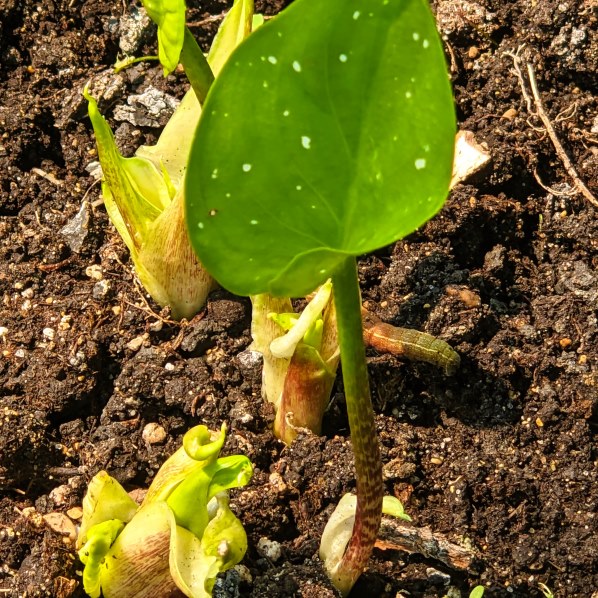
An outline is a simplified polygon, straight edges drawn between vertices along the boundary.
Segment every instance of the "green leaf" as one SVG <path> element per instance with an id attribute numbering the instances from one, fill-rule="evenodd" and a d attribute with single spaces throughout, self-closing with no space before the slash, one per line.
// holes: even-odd
<path id="1" fill-rule="evenodd" d="M 170 568 L 174 580 L 183 593 L 194 598 L 207 598 L 211 595 L 217 574 L 231 568 L 243 558 L 247 548 L 247 538 L 241 523 L 229 509 L 227 495 L 221 495 L 214 500 L 216 511 L 207 526 L 200 543 L 197 537 L 178 525 L 171 541 L 170 552 Z"/>
<path id="2" fill-rule="evenodd" d="M 226 435 L 226 424 L 223 423 L 219 432 L 215 438 L 206 426 L 200 425 L 193 428 L 186 432 L 183 439 L 183 446 L 187 454 L 196 461 L 200 461 L 216 459 L 225 441 Z"/>
<path id="3" fill-rule="evenodd" d="M 271 352 L 276 357 L 291 358 L 297 346 L 311 330 L 316 321 L 321 318 L 323 312 L 330 299 L 332 289 L 332 285 L 331 281 L 327 281 L 318 291 L 302 312 L 297 321 L 293 326 L 285 335 L 273 340 L 270 345 Z"/>
<path id="4" fill-rule="evenodd" d="M 89 531 L 88 536 L 89 538 L 79 552 L 79 558 L 84 565 L 83 580 L 85 592 L 92 598 L 99 598 L 101 586 L 101 572 L 105 557 L 108 553 L 112 545 L 125 526 L 122 521 L 114 519 L 103 522 L 93 526 Z"/>
<path id="5" fill-rule="evenodd" d="M 174 71 L 178 64 L 184 41 L 185 27 L 185 12 L 186 8 L 184 0 L 141 0 L 144 6 L 151 19 L 155 22 L 158 27 L 159 59 L 164 69 L 165 76 Z"/>
<path id="6" fill-rule="evenodd" d="M 483 586 L 476 586 L 471 592 L 469 596 L 469 598 L 482 598 L 482 597 L 484 593 L 485 589 Z"/>
<path id="7" fill-rule="evenodd" d="M 206 471 L 212 476 L 209 487 L 208 496 L 208 500 L 220 493 L 230 489 L 247 485 L 251 478 L 253 473 L 253 468 L 249 459 L 243 455 L 233 455 L 225 457 L 219 458 L 216 463 L 206 467 Z"/>
<path id="8" fill-rule="evenodd" d="M 218 493 L 236 487 L 246 485 L 251 478 L 253 471 L 251 463 L 247 457 L 240 455 L 236 455 L 217 459 L 214 463 L 208 464 L 192 473 L 175 488 L 167 499 L 167 503 L 174 513 L 178 525 L 187 529 L 201 538 L 209 521 L 208 506 L 209 501 Z"/>
<path id="9" fill-rule="evenodd" d="M 226 432 L 226 427 L 224 423 L 218 433 L 211 433 L 207 427 L 202 425 L 196 426 L 187 431 L 183 438 L 183 446 L 179 449 L 161 466 L 150 487 L 143 502 L 143 506 L 155 501 L 165 501 L 182 482 L 191 478 L 198 472 L 205 468 L 209 463 L 216 460 L 225 440 Z"/>
<path id="10" fill-rule="evenodd" d="M 127 493 L 117 480 L 113 479 L 106 471 L 99 471 L 90 482 L 83 501 L 83 516 L 77 540 L 77 549 L 88 541 L 88 534 L 90 530 L 107 521 L 118 520 L 127 523 L 132 519 L 138 508 L 137 504 Z"/>
<path id="11" fill-rule="evenodd" d="M 232 8 L 226 15 L 213 40 L 208 57 L 208 61 L 215 75 L 218 75 L 230 55 L 237 46 L 260 24 L 255 22 L 258 15 L 254 15 L 254 4 L 253 0 L 235 0 Z"/>
<path id="12" fill-rule="evenodd" d="M 387 515 L 393 516 L 393 517 L 407 521 L 412 521 L 412 519 L 409 515 L 404 512 L 404 508 L 400 500 L 393 496 L 384 496 L 383 499 L 383 507 L 382 512 Z"/>
<path id="13" fill-rule="evenodd" d="M 192 244 L 206 267 L 223 286 L 241 295 L 269 292 L 294 297 L 308 292 L 324 281 L 347 255 L 358 255 L 382 247 L 412 232 L 440 209 L 446 197 L 451 174 L 455 124 L 454 110 L 442 47 L 426 0 L 296 0 L 289 8 L 253 33 L 234 53 L 211 88 L 193 144 L 187 181 L 187 222 Z"/>

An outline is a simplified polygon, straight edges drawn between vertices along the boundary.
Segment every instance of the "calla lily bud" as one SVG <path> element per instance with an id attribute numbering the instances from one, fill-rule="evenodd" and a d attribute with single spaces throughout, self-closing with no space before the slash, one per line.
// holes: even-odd
<path id="1" fill-rule="evenodd" d="M 210 433 L 205 426 L 196 426 L 185 435 L 182 448 L 166 461 L 157 474 L 141 506 L 132 501 L 120 484 L 105 472 L 100 472 L 91 482 L 83 504 L 83 519 L 77 542 L 80 558 L 85 566 L 83 575 L 84 589 L 93 598 L 145 598 L 174 596 L 180 592 L 191 598 L 206 598 L 210 596 L 217 575 L 238 563 L 243 557 L 247 548 L 247 538 L 241 523 L 229 508 L 227 489 L 247 485 L 252 475 L 252 465 L 246 457 L 240 455 L 218 458 L 225 436 L 225 426 L 216 434 Z"/>

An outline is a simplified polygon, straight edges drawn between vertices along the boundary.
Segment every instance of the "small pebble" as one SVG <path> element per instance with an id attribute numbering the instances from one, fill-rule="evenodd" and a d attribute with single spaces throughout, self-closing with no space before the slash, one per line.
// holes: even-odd
<path id="1" fill-rule="evenodd" d="M 43 515 L 43 519 L 47 526 L 55 532 L 67 537 L 72 541 L 76 540 L 77 534 L 75 526 L 71 520 L 63 513 L 56 512 Z"/>
<path id="2" fill-rule="evenodd" d="M 479 48 L 475 47 L 477 46 L 474 46 L 470 47 L 467 54 L 470 59 L 474 59 L 478 57 L 480 53 Z"/>
<path id="3" fill-rule="evenodd" d="M 271 540 L 265 537 L 259 539 L 257 547 L 258 553 L 267 558 L 273 562 L 277 561 L 282 555 L 282 550 L 281 545 L 279 542 Z"/>
<path id="4" fill-rule="evenodd" d="M 234 568 L 240 576 L 240 580 L 245 583 L 250 584 L 254 581 L 250 571 L 247 566 L 241 564 L 237 564 Z"/>
<path id="5" fill-rule="evenodd" d="M 153 332 L 158 332 L 162 330 L 163 326 L 163 321 L 161 320 L 156 320 L 156 321 L 151 324 L 150 323 L 149 329 Z"/>
<path id="6" fill-rule="evenodd" d="M 55 330 L 51 328 L 48 327 L 43 329 L 42 333 L 45 339 L 52 341 L 55 337 Z"/>
<path id="7" fill-rule="evenodd" d="M 144 428 L 142 432 L 142 437 L 145 442 L 149 444 L 156 444 L 164 441 L 167 435 L 165 429 L 161 425 L 152 422 L 147 424 Z"/>
<path id="8" fill-rule="evenodd" d="M 136 351 L 140 349 L 144 342 L 146 338 L 145 334 L 140 336 L 136 337 L 127 343 L 127 348 L 133 351 Z"/>
<path id="9" fill-rule="evenodd" d="M 272 472 L 269 477 L 269 483 L 275 488 L 278 493 L 284 493 L 288 488 L 281 475 L 276 472 Z"/>
<path id="10" fill-rule="evenodd" d="M 66 504 L 69 498 L 72 493 L 72 489 L 69 485 L 66 484 L 58 486 L 50 491 L 49 496 L 54 502 L 56 506 L 61 506 Z"/>
<path id="11" fill-rule="evenodd" d="M 79 252 L 87 235 L 89 222 L 89 217 L 88 202 L 83 201 L 78 213 L 59 231 L 65 238 L 71 250 L 75 253 Z"/>
<path id="12" fill-rule="evenodd" d="M 94 286 L 92 291 L 92 295 L 94 299 L 99 300 L 107 296 L 110 291 L 111 287 L 109 281 L 105 280 L 99 280 Z"/>
<path id="13" fill-rule="evenodd" d="M 2 338 L 7 335 L 8 331 L 8 328 L 1 326 L 0 327 L 0 338 Z"/>
<path id="14" fill-rule="evenodd" d="M 450 584 L 451 580 L 451 576 L 441 571 L 437 570 L 433 568 L 427 568 L 426 573 L 431 584 L 439 584 L 446 585 Z"/>
<path id="15" fill-rule="evenodd" d="M 71 326 L 72 316 L 68 315 L 64 315 L 63 317 L 62 315 L 60 322 L 58 326 L 59 329 L 64 331 L 70 329 Z"/>
<path id="16" fill-rule="evenodd" d="M 96 264 L 88 266 L 85 270 L 85 275 L 94 280 L 98 280 L 98 281 L 103 279 L 103 274 L 101 265 Z"/>

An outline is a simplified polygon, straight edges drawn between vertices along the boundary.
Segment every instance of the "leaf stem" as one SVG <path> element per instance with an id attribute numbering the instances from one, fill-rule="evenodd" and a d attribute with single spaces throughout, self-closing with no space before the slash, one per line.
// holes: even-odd
<path id="1" fill-rule="evenodd" d="M 348 257 L 333 275 L 333 284 L 344 387 L 355 462 L 357 485 L 357 508 L 352 535 L 342 560 L 337 569 L 338 575 L 334 582 L 343 595 L 347 594 L 365 567 L 374 546 L 381 519 L 383 493 L 382 468 L 370 394 L 362 332 L 361 303 L 355 257 Z"/>
<path id="2" fill-rule="evenodd" d="M 215 78 L 207 60 L 189 28 L 185 26 L 185 31 L 183 47 L 181 52 L 180 59 L 186 74 L 199 102 L 203 105 L 209 89 Z"/>

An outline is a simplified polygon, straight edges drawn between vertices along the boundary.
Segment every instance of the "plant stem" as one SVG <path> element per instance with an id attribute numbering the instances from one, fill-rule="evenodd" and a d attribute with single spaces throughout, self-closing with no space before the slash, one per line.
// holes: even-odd
<path id="1" fill-rule="evenodd" d="M 182 65 L 200 104 L 205 101 L 208 91 L 215 78 L 206 58 L 194 37 L 186 26 L 185 31 L 184 42 L 180 58 Z"/>
<path id="2" fill-rule="evenodd" d="M 383 489 L 381 460 L 371 401 L 362 331 L 361 302 L 355 257 L 349 257 L 341 265 L 332 277 L 344 387 L 355 462 L 357 485 L 357 509 L 351 538 L 338 569 L 338 577 L 334 582 L 343 595 L 347 594 L 365 567 L 373 548 L 381 520 Z"/>

